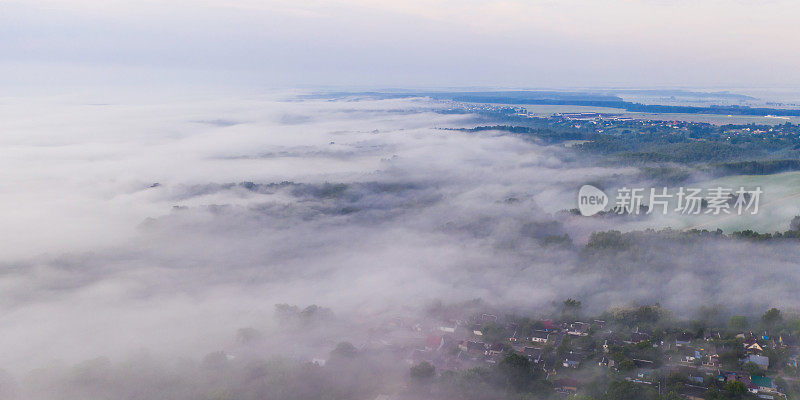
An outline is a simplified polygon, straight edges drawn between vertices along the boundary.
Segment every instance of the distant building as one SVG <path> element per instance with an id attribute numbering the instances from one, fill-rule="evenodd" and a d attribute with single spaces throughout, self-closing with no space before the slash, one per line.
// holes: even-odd
<path id="1" fill-rule="evenodd" d="M 523 354 L 527 357 L 530 362 L 537 364 L 541 361 L 543 354 L 543 349 L 532 347 L 525 347 L 523 350 Z"/>
<path id="2" fill-rule="evenodd" d="M 623 341 L 626 343 L 633 344 L 637 344 L 646 341 L 650 340 L 650 336 L 649 334 L 645 332 L 641 332 L 638 327 L 630 334 L 630 340 Z"/>
<path id="3" fill-rule="evenodd" d="M 459 349 L 463 351 L 477 353 L 484 353 L 486 349 L 485 343 L 476 341 L 464 341 L 459 344 Z"/>
<path id="4" fill-rule="evenodd" d="M 491 356 L 495 356 L 500 354 L 506 351 L 507 347 L 505 344 L 501 343 L 493 343 L 488 349 L 486 353 L 487 355 Z"/>
<path id="5" fill-rule="evenodd" d="M 581 354 L 570 351 L 565 357 L 563 361 L 562 365 L 567 368 L 578 368 L 585 357 Z"/>
<path id="6" fill-rule="evenodd" d="M 692 336 L 686 332 L 681 332 L 683 333 L 678 334 L 676 338 L 676 346 L 685 346 L 689 344 L 692 340 L 694 336 Z"/>
<path id="7" fill-rule="evenodd" d="M 744 362 L 751 362 L 756 364 L 765 369 L 769 368 L 769 358 L 766 356 L 752 354 L 747 356 L 747 357 Z"/>
<path id="8" fill-rule="evenodd" d="M 588 336 L 590 328 L 590 324 L 581 322 L 573 322 L 570 326 L 567 332 L 568 334 L 576 336 Z"/>
<path id="9" fill-rule="evenodd" d="M 750 380 L 754 386 L 755 386 L 761 391 L 772 391 L 775 387 L 773 382 L 770 377 L 764 377 L 755 375 L 751 375 Z"/>
<path id="10" fill-rule="evenodd" d="M 534 330 L 531 334 L 531 338 L 529 339 L 533 342 L 540 343 L 547 343 L 549 339 L 551 333 L 546 331 L 536 330 Z"/>
<path id="11" fill-rule="evenodd" d="M 580 386 L 580 382 L 574 379 L 568 378 L 564 378 L 553 381 L 553 386 L 556 391 L 560 393 L 573 393 L 577 392 Z"/>

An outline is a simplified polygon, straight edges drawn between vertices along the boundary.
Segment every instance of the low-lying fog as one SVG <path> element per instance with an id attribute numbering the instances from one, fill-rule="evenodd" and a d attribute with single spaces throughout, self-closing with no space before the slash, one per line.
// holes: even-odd
<path id="1" fill-rule="evenodd" d="M 723 303 L 728 307 L 758 310 L 765 305 L 800 306 L 793 293 L 800 279 L 797 248 L 715 241 L 699 245 L 654 244 L 647 253 L 593 259 L 581 251 L 590 232 L 614 228 L 613 222 L 570 216 L 558 211 L 575 207 L 575 192 L 583 183 L 631 178 L 637 170 L 598 167 L 564 149 L 491 132 L 465 133 L 438 128 L 472 126 L 471 116 L 435 113 L 438 104 L 424 100 L 305 100 L 290 92 L 259 96 L 134 97 L 8 98 L 0 100 L 0 174 L 0 224 L 0 367 L 23 387 L 35 369 L 71 364 L 103 356 L 115 363 L 145 354 L 169 360 L 198 359 L 211 352 L 231 349 L 241 328 L 252 327 L 262 332 L 280 332 L 285 326 L 275 315 L 275 304 L 321 305 L 339 316 L 362 326 L 414 313 L 436 299 L 451 302 L 480 298 L 494 305 L 534 311 L 571 296 L 595 312 L 610 306 L 656 301 L 687 316 L 701 306 Z M 322 341 L 310 337 L 274 335 L 260 351 L 302 359 L 329 352 L 338 340 Z M 331 324 L 327 333 L 357 342 L 362 333 Z M 548 246 L 543 238 L 567 233 L 575 241 L 573 246 Z"/>

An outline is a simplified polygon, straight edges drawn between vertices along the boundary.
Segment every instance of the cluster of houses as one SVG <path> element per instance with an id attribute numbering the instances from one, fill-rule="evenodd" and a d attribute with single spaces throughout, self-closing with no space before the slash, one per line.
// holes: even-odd
<path id="1" fill-rule="evenodd" d="M 560 368 L 577 369 L 587 361 L 591 354 L 576 348 L 566 349 L 560 355 L 558 350 L 567 337 L 588 337 L 592 328 L 591 323 L 577 321 L 572 323 L 555 323 L 549 319 L 541 321 L 538 328 L 524 330 L 512 324 L 505 327 L 505 331 L 511 333 L 506 336 L 490 338 L 489 332 L 484 332 L 484 325 L 498 323 L 498 317 L 491 314 L 483 314 L 470 320 L 460 321 L 452 321 L 431 330 L 426 338 L 424 346 L 420 346 L 412 350 L 407 361 L 411 364 L 426 361 L 434 365 L 440 370 L 458 370 L 496 364 L 510 352 L 516 352 L 525 356 L 533 366 L 555 376 Z M 565 390 L 577 390 L 577 386 L 566 385 Z M 603 324 L 603 321 L 594 321 L 594 324 Z M 561 383 L 570 383 L 568 379 Z"/>
<path id="2" fill-rule="evenodd" d="M 413 349 L 406 360 L 411 364 L 426 361 L 432 364 L 439 370 L 460 370 L 496 364 L 512 351 L 524 355 L 533 367 L 544 372 L 557 391 L 566 395 L 578 392 L 587 382 L 581 382 L 579 369 L 596 368 L 608 369 L 610 379 L 625 379 L 634 383 L 660 388 L 665 384 L 664 377 L 677 374 L 682 377 L 684 384 L 680 394 L 689 399 L 702 399 L 714 379 L 722 383 L 736 381 L 743 382 L 748 391 L 764 399 L 786 398 L 771 376 L 777 369 L 766 354 L 767 349 L 785 349 L 795 354 L 786 364 L 797 366 L 797 344 L 795 338 L 782 336 L 773 339 L 767 334 L 742 333 L 733 338 L 725 337 L 719 332 L 709 331 L 702 336 L 680 331 L 655 336 L 644 329 L 613 330 L 602 320 L 558 322 L 549 319 L 537 321 L 535 326 L 503 323 L 493 314 L 481 314 L 466 320 L 456 320 L 427 329 L 425 343 Z M 720 360 L 722 354 L 729 354 L 734 351 L 745 356 L 724 365 Z M 770 374 L 753 372 L 753 365 Z M 741 345 L 741 349 L 732 348 Z"/>

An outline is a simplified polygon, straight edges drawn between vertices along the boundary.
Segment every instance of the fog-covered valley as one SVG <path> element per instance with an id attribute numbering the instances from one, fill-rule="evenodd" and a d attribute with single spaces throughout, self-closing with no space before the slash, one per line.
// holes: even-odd
<path id="1" fill-rule="evenodd" d="M 438 325 L 430 307 L 480 300 L 490 309 L 544 316 L 566 298 L 580 298 L 588 312 L 600 312 L 611 307 L 659 303 L 685 318 L 694 318 L 701 307 L 723 305 L 729 312 L 758 314 L 771 305 L 794 310 L 800 303 L 792 294 L 800 280 L 797 246 L 790 243 L 754 243 L 721 236 L 684 241 L 652 234 L 616 247 L 592 246 L 592 231 L 645 229 L 648 225 L 637 220 L 585 218 L 564 211 L 575 207 L 577 188 L 588 182 L 642 182 L 636 167 L 611 167 L 567 149 L 499 132 L 471 133 L 439 129 L 474 126 L 473 115 L 440 113 L 444 105 L 427 99 L 314 99 L 290 91 L 257 95 L 208 95 L 185 98 L 146 95 L 4 98 L 0 105 L 5 134 L 0 139 L 2 225 L 0 291 L 0 366 L 5 372 L 0 395 L 10 398 L 315 398 L 319 393 L 286 388 L 305 385 L 286 377 L 325 380 L 302 366 L 316 358 L 336 362 L 336 344 L 350 341 L 359 351 L 376 348 L 369 363 L 344 366 L 335 385 L 347 386 L 329 398 L 364 397 L 401 386 L 407 371 L 402 348 L 421 332 L 410 327 Z M 300 374 L 250 383 L 247 377 L 276 362 Z"/>

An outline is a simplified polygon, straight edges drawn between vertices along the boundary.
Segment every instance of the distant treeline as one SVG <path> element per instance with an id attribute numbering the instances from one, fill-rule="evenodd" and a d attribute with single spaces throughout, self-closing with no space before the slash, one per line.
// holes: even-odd
<path id="1" fill-rule="evenodd" d="M 707 141 L 697 141 L 686 135 L 678 135 L 660 132 L 652 133 L 642 133 L 632 132 L 622 135 L 607 135 L 584 129 L 579 129 L 569 126 L 552 124 L 548 126 L 538 127 L 503 125 L 482 126 L 457 130 L 468 132 L 499 131 L 522 135 L 530 135 L 549 143 L 560 143 L 571 140 L 583 140 L 587 142 L 574 144 L 574 149 L 615 157 L 624 162 L 634 162 L 644 165 L 657 165 L 665 163 L 692 165 L 712 174 L 719 176 L 744 174 L 749 175 L 763 175 L 800 170 L 800 158 L 787 158 L 797 153 L 795 141 L 786 138 L 786 143 L 774 140 L 765 141 L 761 136 L 745 137 L 737 137 L 733 141 L 707 134 Z M 688 177 L 684 170 L 680 175 L 684 178 Z"/>
<path id="2" fill-rule="evenodd" d="M 800 160 L 794 159 L 785 159 L 783 160 L 746 161 L 725 163 L 716 166 L 724 175 L 733 174 L 762 175 L 773 174 L 783 172 L 800 170 Z"/>
<path id="3" fill-rule="evenodd" d="M 632 143 L 629 150 L 623 148 L 625 138 L 615 137 L 604 137 L 600 140 L 586 143 L 576 146 L 582 149 L 605 154 L 615 154 L 626 160 L 646 162 L 675 162 L 680 163 L 717 162 L 740 158 L 746 156 L 761 156 L 763 152 L 758 149 L 753 149 L 722 142 L 686 142 L 672 143 L 664 141 L 654 140 L 647 143 Z"/>
<path id="4" fill-rule="evenodd" d="M 800 109 L 764 108 L 755 108 L 747 106 L 727 105 L 712 105 L 707 107 L 671 105 L 644 104 L 625 101 L 618 96 L 576 92 L 528 91 L 498 91 L 494 92 L 405 92 L 391 93 L 373 92 L 351 93 L 338 93 L 338 95 L 366 95 L 386 98 L 429 97 L 435 99 L 474 103 L 533 105 L 586 106 L 622 109 L 632 112 L 734 115 L 763 116 L 767 115 L 784 116 L 800 116 Z"/>

